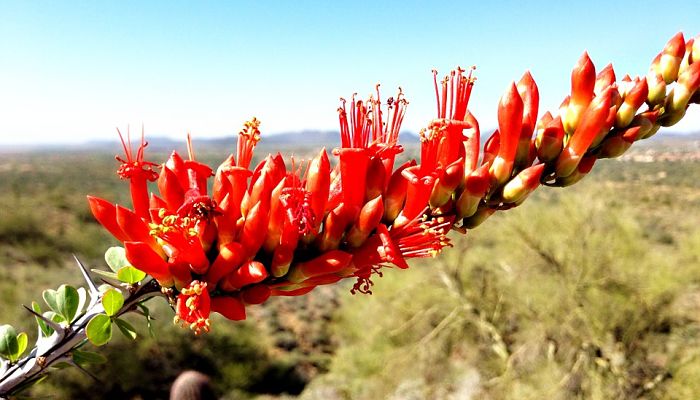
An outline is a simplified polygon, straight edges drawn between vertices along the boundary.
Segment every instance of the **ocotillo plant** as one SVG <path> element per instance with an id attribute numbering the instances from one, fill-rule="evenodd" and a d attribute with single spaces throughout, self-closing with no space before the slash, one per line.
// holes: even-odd
<path id="1" fill-rule="evenodd" d="M 26 336 L 5 325 L 0 353 L 5 359 L 0 370 L 0 395 L 7 395 L 44 375 L 51 364 L 59 360 L 76 363 L 94 361 L 99 356 L 75 349 L 88 340 L 99 346 L 109 341 L 113 324 L 130 337 L 134 329 L 117 317 L 128 311 L 147 312 L 141 303 L 147 297 L 163 294 L 175 310 L 175 321 L 199 334 L 211 330 L 209 314 L 216 311 L 232 321 L 246 318 L 246 306 L 263 303 L 271 296 L 302 296 L 320 285 L 332 284 L 348 277 L 355 280 L 351 293 L 371 293 L 373 276 L 381 276 L 383 268 L 408 268 L 408 258 L 435 256 L 450 243 L 447 232 L 472 230 L 495 212 L 519 206 L 540 185 L 564 187 L 580 181 L 599 159 L 618 157 L 633 144 L 682 119 L 690 103 L 700 103 L 700 39 L 685 40 L 679 32 L 654 60 L 646 77 L 625 76 L 618 81 L 611 64 L 598 72 L 585 52 L 571 74 L 571 91 L 557 111 L 539 115 L 539 88 L 529 72 L 510 86 L 498 104 L 498 129 L 481 145 L 479 123 L 467 107 L 474 84 L 473 71 L 458 68 L 441 79 L 433 72 L 437 113 L 420 133 L 420 159 L 395 166 L 396 155 L 403 151 L 397 140 L 408 103 L 402 92 L 383 101 L 379 89 L 367 99 L 342 100 L 338 111 L 342 145 L 330 153 L 323 149 L 310 161 L 285 160 L 281 154 L 269 155 L 252 168 L 253 151 L 261 137 L 258 119 L 247 121 L 239 134 L 237 150 L 215 170 L 196 160 L 191 138 L 186 159 L 175 152 L 161 165 L 146 161 L 146 142 L 142 132 L 138 148 L 133 150 L 130 135 L 121 136 L 125 155 L 118 157 L 120 178 L 130 181 L 131 209 L 89 195 L 88 199 L 93 215 L 124 246 L 108 250 L 106 258 L 113 272 L 101 274 L 112 286 L 98 290 L 84 270 L 91 300 L 87 308 L 80 306 L 81 292 L 67 286 L 44 294 L 50 312 L 42 314 L 38 304 L 32 307 L 40 328 L 40 340 L 28 356 L 20 358 L 27 345 Z M 148 192 L 149 182 L 157 182 L 158 194 Z"/>

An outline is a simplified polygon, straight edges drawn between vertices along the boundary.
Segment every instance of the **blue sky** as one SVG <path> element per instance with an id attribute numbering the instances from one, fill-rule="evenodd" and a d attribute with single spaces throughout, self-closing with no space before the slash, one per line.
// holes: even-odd
<path id="1" fill-rule="evenodd" d="M 71 2 L 0 0 L 0 144 L 60 142 L 68 143 L 115 138 L 115 127 L 145 125 L 147 135 L 181 137 L 190 130 L 195 138 L 233 135 L 252 115 L 262 120 L 262 134 L 307 129 L 336 129 L 338 98 L 356 92 L 367 96 L 380 81 L 386 98 L 401 85 L 410 103 L 404 127 L 416 132 L 435 115 L 431 68 L 447 73 L 453 67 L 476 65 L 478 78 L 470 107 L 484 128 L 495 126 L 497 100 L 508 85 L 529 68 L 540 87 L 542 110 L 555 109 L 569 90 L 570 71 L 581 53 L 587 49 L 599 69 L 612 61 L 618 76 L 646 74 L 649 63 L 672 35 L 681 30 L 689 37 L 700 33 L 700 1 L 681 0 L 670 3 L 640 1 L 556 3 L 534 1 L 524 2 L 433 3 L 412 1 L 334 2 L 99 1 Z M 678 128 L 682 130 L 697 130 L 700 124 L 697 106 Z"/>

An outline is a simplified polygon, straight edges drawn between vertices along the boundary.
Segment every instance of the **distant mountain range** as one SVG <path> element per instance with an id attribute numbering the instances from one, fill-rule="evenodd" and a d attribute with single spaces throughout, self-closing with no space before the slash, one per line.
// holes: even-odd
<path id="1" fill-rule="evenodd" d="M 264 135 L 260 143 L 268 151 L 272 148 L 277 148 L 281 151 L 302 147 L 307 148 L 334 148 L 340 146 L 340 137 L 337 131 L 306 130 L 295 132 L 289 132 Z M 43 144 L 14 146 L 0 145 L 0 152 L 13 152 L 50 150 L 59 151 L 63 150 L 92 151 L 103 151 L 114 152 L 119 150 L 121 146 L 117 139 L 113 140 L 95 140 L 80 144 L 63 145 L 59 144 Z M 682 146 L 693 144 L 695 147 L 700 140 L 700 131 L 689 133 L 665 132 L 663 131 L 650 139 L 639 142 L 636 146 Z M 206 151 L 220 151 L 227 148 L 234 152 L 236 144 L 236 134 L 228 137 L 216 138 L 194 138 L 195 150 Z M 157 152 L 168 152 L 174 149 L 181 151 L 185 151 L 185 140 L 176 140 L 165 137 L 148 136 L 149 150 Z M 419 144 L 419 136 L 413 132 L 402 132 L 399 142 L 408 147 Z M 482 144 L 493 131 L 493 129 L 483 130 L 482 139 Z"/>

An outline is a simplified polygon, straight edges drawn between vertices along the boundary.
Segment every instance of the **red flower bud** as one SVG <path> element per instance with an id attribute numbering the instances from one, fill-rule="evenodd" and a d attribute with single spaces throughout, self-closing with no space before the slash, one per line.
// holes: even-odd
<path id="1" fill-rule="evenodd" d="M 234 291 L 242 288 L 245 286 L 259 283 L 268 277 L 268 273 L 264 265 L 257 261 L 248 261 L 235 270 L 224 277 L 220 284 L 221 289 L 228 291 Z"/>
<path id="2" fill-rule="evenodd" d="M 219 248 L 219 254 L 206 273 L 204 280 L 210 284 L 212 288 L 225 276 L 237 269 L 245 259 L 247 253 L 240 243 L 235 242 L 231 242 Z"/>
<path id="3" fill-rule="evenodd" d="M 299 283 L 311 278 L 326 275 L 333 274 L 342 270 L 348 266 L 352 259 L 352 255 L 346 252 L 338 250 L 330 250 L 311 260 L 306 262 L 298 263 L 292 266 L 286 280 L 292 283 Z"/>
<path id="4" fill-rule="evenodd" d="M 376 227 L 382 219 L 384 212 L 384 206 L 381 195 L 376 197 L 365 204 L 361 210 L 357 219 L 347 234 L 346 240 L 351 247 L 358 247 L 366 240 L 369 235 Z"/>
<path id="5" fill-rule="evenodd" d="M 587 52 L 584 52 L 574 68 L 571 77 L 571 96 L 566 111 L 562 116 L 562 120 L 565 131 L 572 135 L 579 123 L 584 112 L 593 98 L 596 78 L 595 67 Z"/>
<path id="6" fill-rule="evenodd" d="M 494 180 L 499 184 L 503 183 L 509 179 L 513 168 L 523 122 L 523 101 L 518 92 L 516 85 L 512 83 L 508 91 L 504 94 L 499 103 L 498 114 L 498 120 L 500 139 L 499 151 L 491 166 L 490 172 Z"/>

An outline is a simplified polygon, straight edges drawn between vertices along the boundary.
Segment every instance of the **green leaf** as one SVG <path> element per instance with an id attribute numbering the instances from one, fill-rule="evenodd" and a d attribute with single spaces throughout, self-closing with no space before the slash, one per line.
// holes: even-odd
<path id="1" fill-rule="evenodd" d="M 42 335 L 42 336 L 46 337 L 50 336 L 53 332 L 53 329 L 46 324 L 43 320 L 37 317 L 35 317 L 36 320 Z M 41 315 L 42 311 L 40 306 L 37 302 L 33 301 L 32 304 L 32 308 L 34 312 Z"/>
<path id="2" fill-rule="evenodd" d="M 131 265 L 126 258 L 125 251 L 124 247 L 110 247 L 105 253 L 105 260 L 112 271 L 116 273 L 122 268 Z"/>
<path id="3" fill-rule="evenodd" d="M 80 300 L 78 292 L 74 287 L 67 285 L 61 285 L 58 290 L 47 289 L 43 293 L 43 297 L 46 303 L 50 308 L 52 310 L 63 318 L 66 322 L 70 323 L 76 315 Z"/>
<path id="4" fill-rule="evenodd" d="M 59 310 L 54 310 L 68 322 L 72 322 L 77 312 L 80 301 L 80 297 L 77 289 L 68 285 L 61 285 L 57 291 L 56 300 Z"/>
<path id="5" fill-rule="evenodd" d="M 120 281 L 130 284 L 134 284 L 140 281 L 146 277 L 146 273 L 137 269 L 132 266 L 126 266 L 117 271 L 117 276 Z"/>
<path id="6" fill-rule="evenodd" d="M 19 345 L 17 335 L 15 328 L 10 325 L 2 325 L 0 328 L 0 356 L 8 360 L 13 363 L 17 360 L 16 354 L 18 353 Z"/>
<path id="7" fill-rule="evenodd" d="M 27 333 L 23 332 L 17 335 L 18 349 L 18 350 L 16 354 L 16 359 L 19 359 L 23 353 L 24 353 L 27 348 L 28 342 L 28 338 Z"/>
<path id="8" fill-rule="evenodd" d="M 57 313 L 58 313 L 58 305 L 56 299 L 57 295 L 57 291 L 52 289 L 47 289 L 43 291 L 42 296 L 45 302 L 49 307 L 52 310 Z"/>
<path id="9" fill-rule="evenodd" d="M 112 331 L 111 318 L 104 314 L 97 314 L 88 323 L 86 329 L 86 334 L 90 342 L 96 346 L 101 346 L 109 342 L 112 336 Z"/>
<path id="10" fill-rule="evenodd" d="M 150 311 L 143 303 L 141 303 L 137 304 L 137 306 L 143 313 L 146 319 L 148 331 L 149 331 L 149 335 L 151 338 L 155 338 L 155 333 L 152 321 L 155 319 L 151 316 Z"/>
<path id="11" fill-rule="evenodd" d="M 44 312 L 43 316 L 50 320 L 59 324 L 63 324 L 66 322 L 64 318 L 56 313 L 52 311 L 46 311 L 48 312 Z"/>
<path id="12" fill-rule="evenodd" d="M 104 294 L 102 298 L 102 304 L 105 310 L 105 312 L 109 317 L 116 315 L 124 304 L 124 299 L 122 294 L 119 290 L 113 289 L 108 289 Z"/>
<path id="13" fill-rule="evenodd" d="M 81 315 L 84 308 L 88 301 L 88 296 L 87 291 L 84 287 L 80 287 L 77 289 L 79 297 L 78 306 L 77 310 Z"/>
<path id="14" fill-rule="evenodd" d="M 86 351 L 77 350 L 73 350 L 72 355 L 73 361 L 78 364 L 103 364 L 107 362 L 106 357 L 98 353 Z"/>
<path id="15" fill-rule="evenodd" d="M 124 336 L 132 340 L 136 340 L 137 334 L 133 326 L 124 320 L 120 319 L 115 319 L 114 321 L 121 332 Z"/>
<path id="16" fill-rule="evenodd" d="M 118 278 L 116 273 L 97 269 L 92 269 L 90 270 L 96 274 L 109 279 L 117 280 Z"/>

